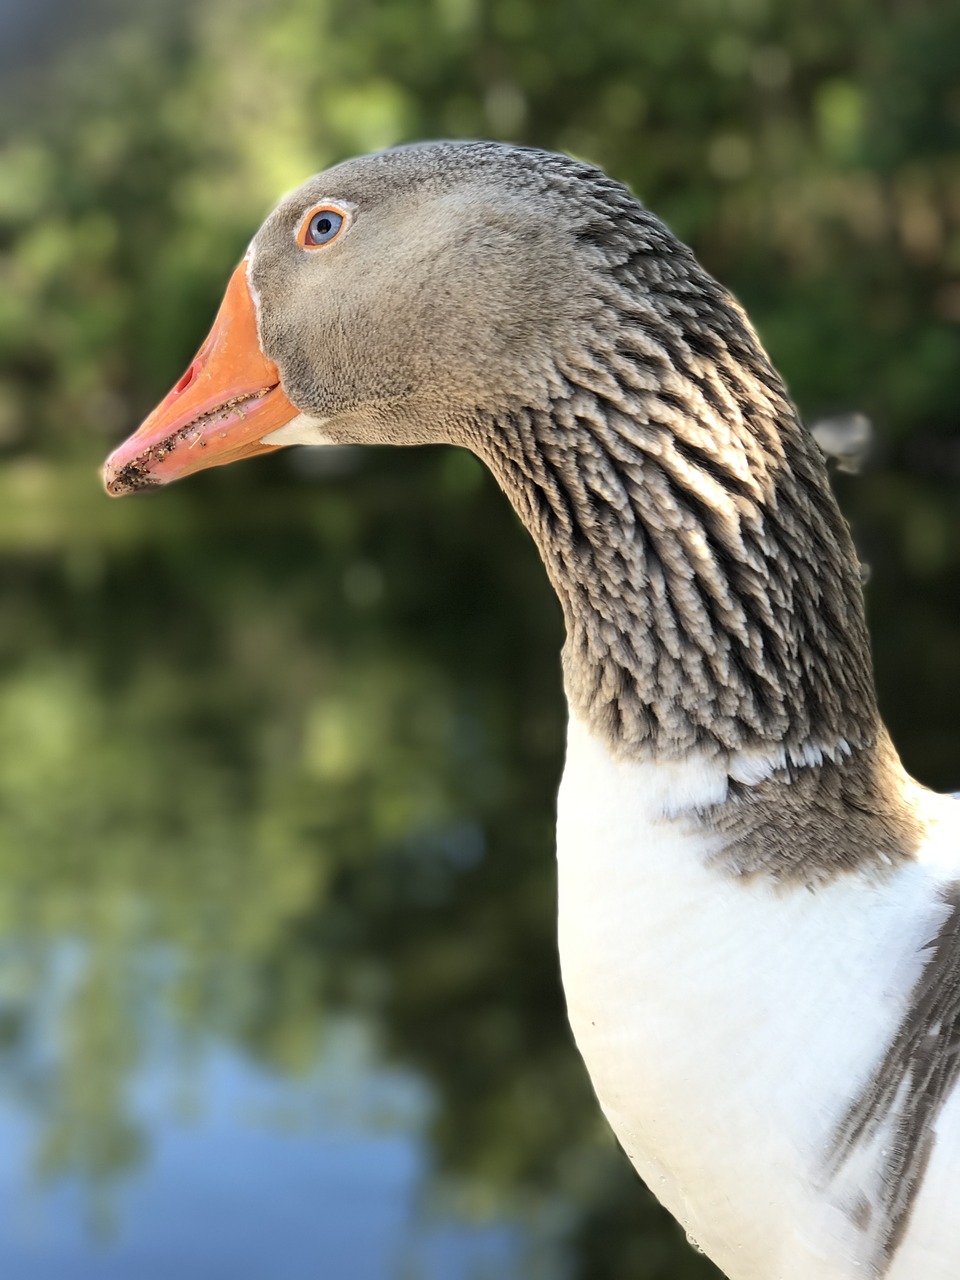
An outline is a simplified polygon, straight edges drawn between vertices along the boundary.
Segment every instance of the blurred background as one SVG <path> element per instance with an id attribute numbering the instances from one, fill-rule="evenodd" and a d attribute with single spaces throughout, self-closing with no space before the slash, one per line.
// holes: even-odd
<path id="1" fill-rule="evenodd" d="M 836 478 L 865 561 L 881 703 L 908 766 L 931 786 L 960 788 L 960 4 L 955 0 L 188 0 L 0 0 L 0 1273 L 11 1280 L 298 1280 L 342 1276 L 365 1280 L 697 1280 L 714 1274 L 640 1188 L 601 1121 L 565 1024 L 554 946 L 553 799 L 563 753 L 559 614 L 531 545 L 480 464 L 456 451 L 296 451 L 196 477 L 164 493 L 112 503 L 101 494 L 97 465 L 179 376 L 207 330 L 232 265 L 278 195 L 343 156 L 423 136 L 495 136 L 573 152 L 625 179 L 741 298 L 808 420 L 858 411 L 876 423 L 875 447 L 861 475 Z"/>

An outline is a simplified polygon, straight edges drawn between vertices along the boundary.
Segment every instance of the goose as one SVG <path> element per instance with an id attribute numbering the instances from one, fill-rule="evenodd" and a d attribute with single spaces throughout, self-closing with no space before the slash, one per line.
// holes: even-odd
<path id="1" fill-rule="evenodd" d="M 564 612 L 563 678 L 569 713 L 567 751 L 557 808 L 559 954 L 570 1023 L 601 1108 L 639 1175 L 729 1280 L 958 1280 L 960 1259 L 960 806 L 906 775 L 877 711 L 858 560 L 818 450 L 739 304 L 628 190 L 596 167 L 549 152 L 489 142 L 438 142 L 401 147 L 343 162 L 310 179 L 270 213 L 231 278 L 210 335 L 178 384 L 103 468 L 109 494 L 131 494 L 215 465 L 293 445 L 450 443 L 471 449 L 490 469 L 535 542 Z"/>

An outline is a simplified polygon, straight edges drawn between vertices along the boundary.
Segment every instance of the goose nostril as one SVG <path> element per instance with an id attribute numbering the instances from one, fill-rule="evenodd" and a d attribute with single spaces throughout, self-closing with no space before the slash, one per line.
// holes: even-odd
<path id="1" fill-rule="evenodd" d="M 187 389 L 195 379 L 198 371 L 196 362 L 193 362 L 178 382 L 173 389 L 173 394 L 178 395 Z"/>

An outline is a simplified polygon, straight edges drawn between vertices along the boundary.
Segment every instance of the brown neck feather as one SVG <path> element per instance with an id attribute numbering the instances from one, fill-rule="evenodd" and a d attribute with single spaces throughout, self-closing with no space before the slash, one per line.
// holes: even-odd
<path id="1" fill-rule="evenodd" d="M 643 223 L 615 266 L 598 278 L 595 316 L 558 359 L 551 404 L 477 416 L 467 443 L 487 462 L 537 543 L 565 614 L 564 677 L 570 709 L 621 759 L 660 762 L 698 752 L 720 758 L 728 772 L 728 800 L 692 819 L 717 837 L 717 864 L 742 878 L 811 885 L 861 867 L 883 873 L 914 854 L 928 830 L 920 791 L 903 770 L 878 715 L 857 555 L 816 447 L 739 307 L 658 224 Z"/>
<path id="2" fill-rule="evenodd" d="M 565 391 L 545 410 L 520 410 L 478 421 L 473 447 L 490 466 L 537 543 L 566 615 L 564 669 L 570 706 L 622 757 L 677 757 L 695 748 L 732 753 L 776 744 L 799 754 L 810 744 L 832 750 L 841 740 L 852 747 L 876 742 L 879 728 L 857 558 L 814 442 L 799 422 L 779 380 L 735 305 L 718 288 L 705 321 L 703 296 L 696 301 L 700 324 L 665 324 L 661 298 L 654 328 L 635 315 L 579 360 L 559 364 Z"/>

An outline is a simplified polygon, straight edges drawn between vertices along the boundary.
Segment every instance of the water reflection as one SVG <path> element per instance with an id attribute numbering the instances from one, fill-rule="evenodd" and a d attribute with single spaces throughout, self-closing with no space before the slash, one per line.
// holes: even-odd
<path id="1" fill-rule="evenodd" d="M 269 464 L 201 478 L 152 500 L 107 505 L 83 472 L 0 473 L 0 1272 L 22 1279 L 171 1275 L 281 1280 L 303 1276 L 524 1276 L 693 1280 L 714 1274 L 641 1191 L 602 1124 L 566 1029 L 554 943 L 553 799 L 562 748 L 558 613 L 531 548 L 477 463 L 451 451 L 396 451 L 323 476 Z M 942 730 L 956 707 L 942 689 L 958 649 L 954 550 L 933 569 L 910 570 L 894 481 L 877 476 L 862 484 L 858 534 L 876 571 L 870 597 L 881 641 L 880 671 L 912 672 L 900 704 L 884 695 L 910 762 L 929 782 L 949 783 L 957 746 Z M 956 549 L 956 507 L 931 483 L 924 506 Z M 949 655 L 925 693 L 932 651 Z"/>
<path id="2" fill-rule="evenodd" d="M 39 1136 L 44 1120 L 17 1095 L 0 1101 L 0 1268 L 3 1274 L 31 1280 L 75 1278 L 159 1280 L 172 1274 L 187 1277 L 292 1280 L 323 1275 L 365 1278 L 527 1276 L 539 1264 L 520 1224 L 494 1218 L 485 1222 L 430 1207 L 430 1155 L 423 1135 L 430 1099 L 424 1081 L 377 1061 L 367 1026 L 340 1019 L 329 1026 L 309 1072 L 291 1078 L 266 1071 L 223 1043 L 212 1042 L 186 1050 L 167 1009 L 141 1009 L 150 1026 L 149 1050 L 125 1087 L 124 1110 L 141 1159 L 131 1177 L 90 1184 L 35 1156 L 50 1144 Z M 62 976 L 75 967 L 62 949 L 55 966 Z"/>

